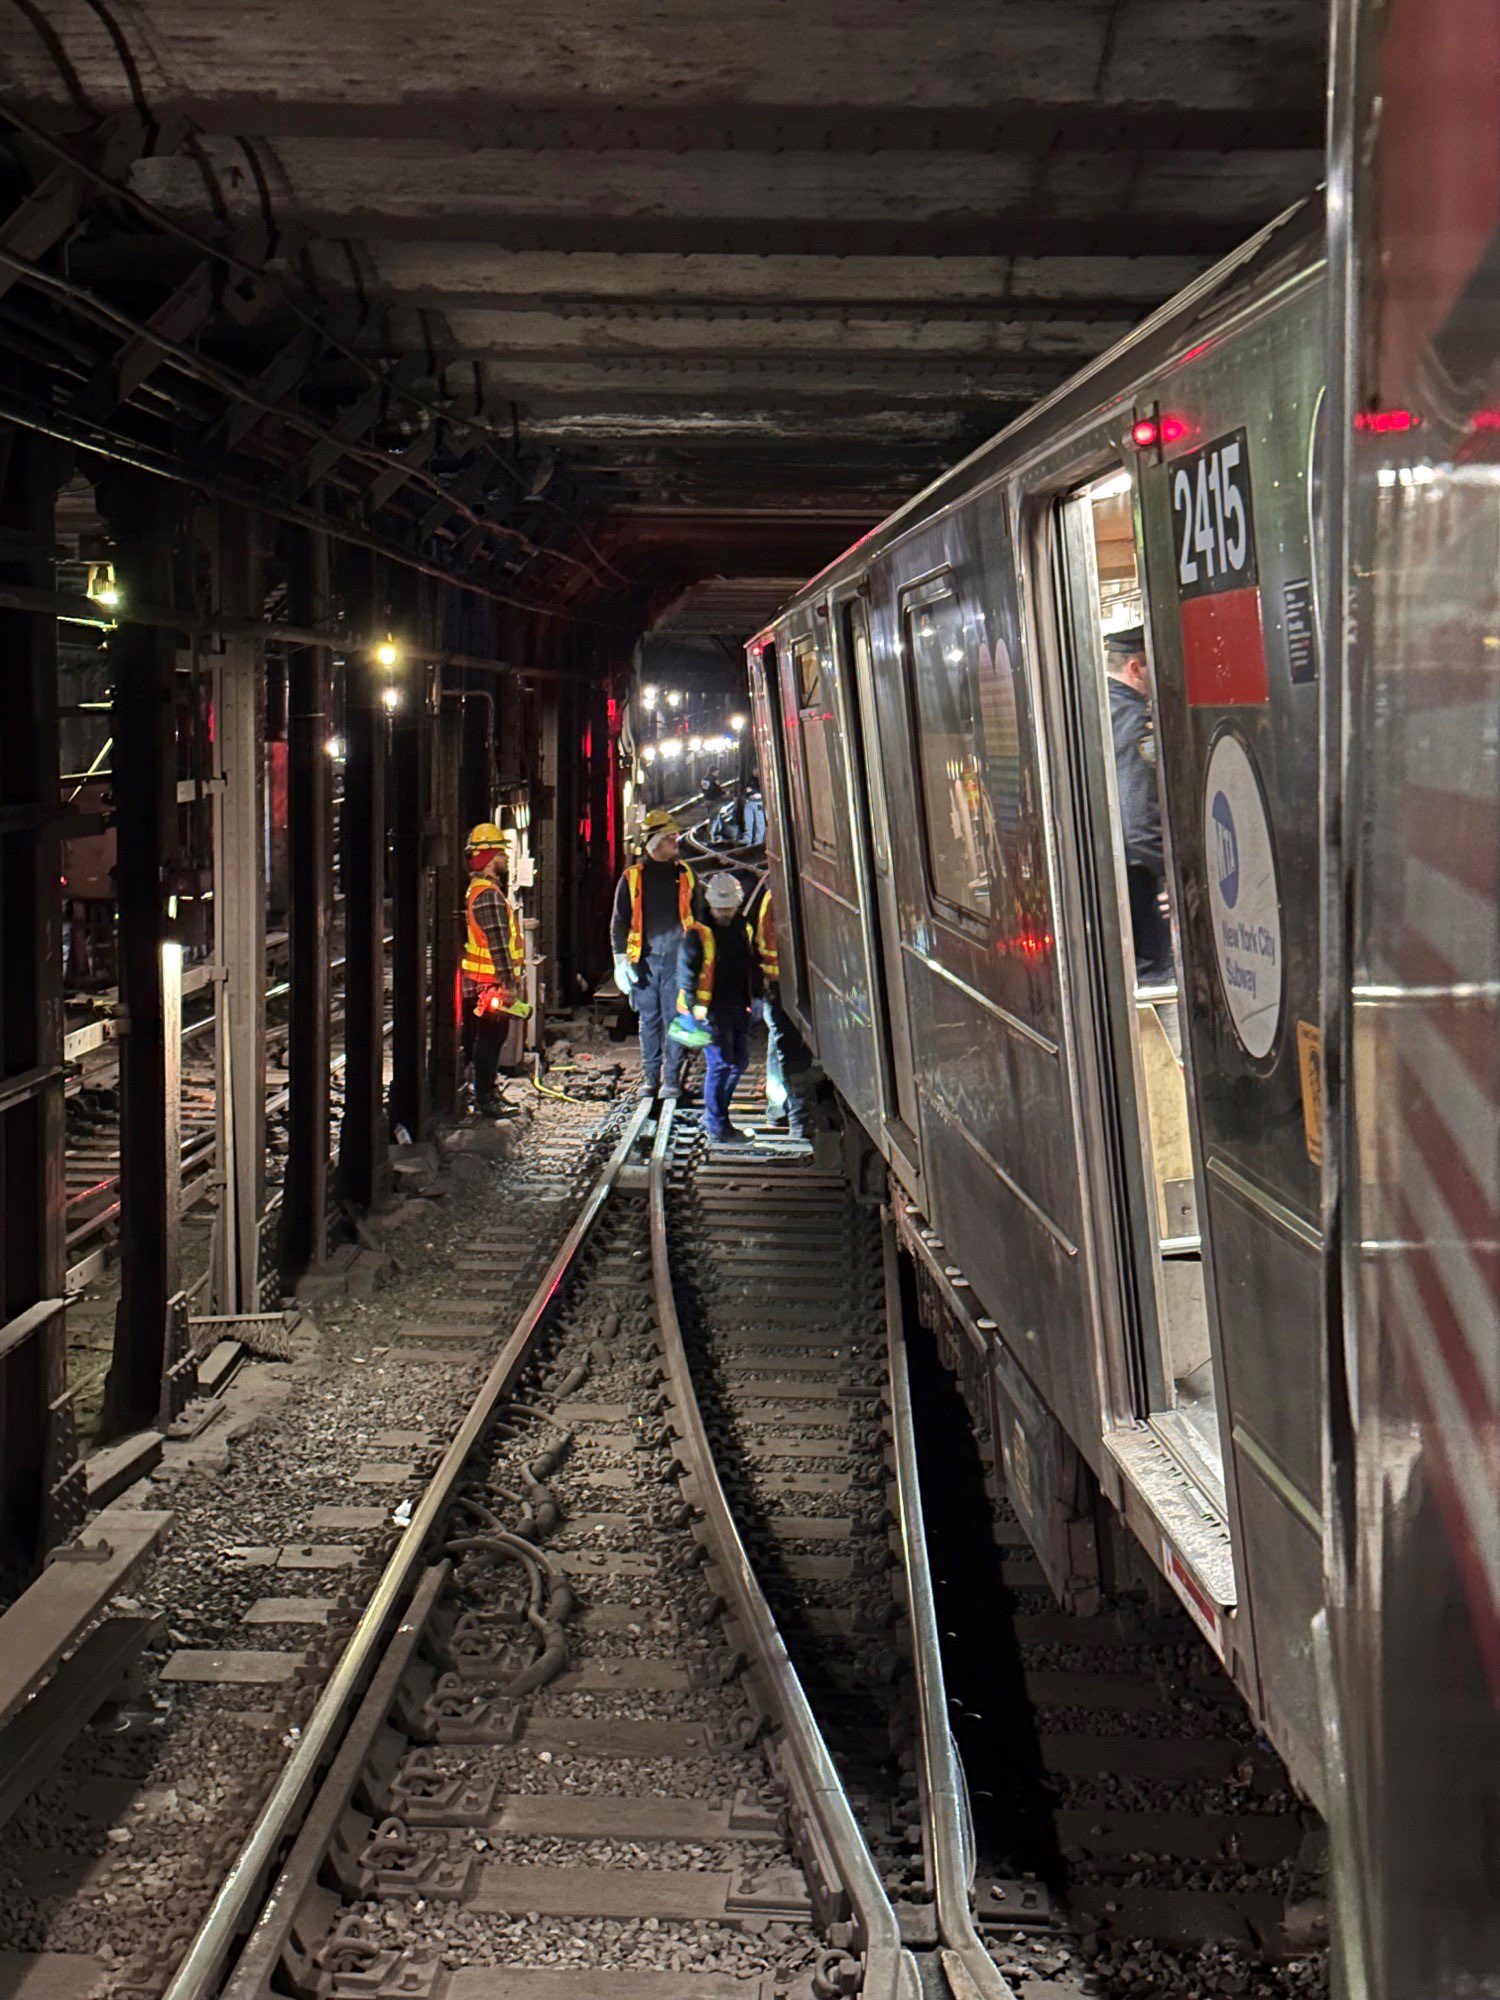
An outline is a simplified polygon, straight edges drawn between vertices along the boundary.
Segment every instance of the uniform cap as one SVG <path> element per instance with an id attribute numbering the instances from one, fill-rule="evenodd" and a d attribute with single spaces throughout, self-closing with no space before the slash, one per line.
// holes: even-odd
<path id="1" fill-rule="evenodd" d="M 743 888 L 736 876 L 725 871 L 714 874 L 706 884 L 705 895 L 711 909 L 733 911 L 740 907 L 744 898 Z"/>
<path id="2" fill-rule="evenodd" d="M 499 826 L 491 822 L 477 823 L 471 830 L 466 843 L 467 850 L 472 851 L 488 848 L 504 848 L 504 836 Z"/>
<path id="3" fill-rule="evenodd" d="M 1126 657 L 1144 654 L 1145 646 L 1144 624 L 1137 624 L 1108 632 L 1104 636 L 1106 651 Z"/>

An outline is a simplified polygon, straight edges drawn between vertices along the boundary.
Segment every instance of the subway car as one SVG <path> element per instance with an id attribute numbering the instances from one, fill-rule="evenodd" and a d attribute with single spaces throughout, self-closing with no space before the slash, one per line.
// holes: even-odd
<path id="1" fill-rule="evenodd" d="M 1081 375 L 903 508 L 812 581 L 747 648 L 774 889 L 781 912 L 783 993 L 842 1099 L 887 1165 L 892 1205 L 976 1419 L 1002 1460 L 1010 1494 L 1058 1590 L 1084 1600 L 1101 1541 L 1144 1551 L 1188 1609 L 1308 1796 L 1348 1818 L 1318 1632 L 1325 1624 L 1325 1432 L 1339 1283 L 1325 1184 L 1325 875 L 1331 863 L 1320 755 L 1330 287 L 1324 209 L 1316 200 L 1280 219 Z M 1121 795 L 1106 662 L 1110 636 L 1143 628 L 1154 730 L 1128 750 L 1151 765 L 1160 803 L 1171 964 L 1141 975 L 1133 938 Z M 1379 471 L 1381 498 L 1417 500 L 1410 468 Z M 1460 1498 L 1448 1544 L 1484 1531 Z M 1376 1098 L 1388 1045 L 1367 1041 Z M 1493 782 L 1493 742 L 1470 775 Z"/>

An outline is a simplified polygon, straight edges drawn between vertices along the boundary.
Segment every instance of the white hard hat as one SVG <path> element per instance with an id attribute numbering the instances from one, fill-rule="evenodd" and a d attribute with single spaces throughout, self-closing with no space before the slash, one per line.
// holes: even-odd
<path id="1" fill-rule="evenodd" d="M 716 910 L 733 911 L 740 907 L 744 898 L 743 888 L 736 876 L 728 871 L 721 871 L 713 875 L 706 884 L 705 894 L 710 907 Z"/>

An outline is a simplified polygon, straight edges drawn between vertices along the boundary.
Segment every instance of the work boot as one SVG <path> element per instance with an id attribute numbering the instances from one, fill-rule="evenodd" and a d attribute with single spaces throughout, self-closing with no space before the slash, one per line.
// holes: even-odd
<path id="1" fill-rule="evenodd" d="M 638 1101 L 653 1101 L 659 1093 L 659 1084 L 648 1079 L 642 1081 L 637 1094 Z"/>
<path id="2" fill-rule="evenodd" d="M 768 1105 L 761 1120 L 762 1126 L 766 1129 L 777 1129 L 787 1126 L 789 1117 L 788 1110 L 784 1103 L 775 1107 Z"/>
<path id="3" fill-rule="evenodd" d="M 713 1145 L 738 1146 L 750 1144 L 749 1136 L 731 1123 L 726 1123 L 722 1126 L 703 1126 L 708 1142 Z"/>

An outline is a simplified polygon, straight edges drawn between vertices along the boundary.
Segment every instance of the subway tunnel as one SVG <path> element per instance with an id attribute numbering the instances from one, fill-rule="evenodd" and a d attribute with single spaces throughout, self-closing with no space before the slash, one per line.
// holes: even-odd
<path id="1" fill-rule="evenodd" d="M 1315 456 L 1256 469 L 1262 571 L 1230 569 L 1249 490 L 1231 420 L 1179 418 L 1151 384 L 1161 353 L 1185 367 L 1319 284 L 1331 89 L 1368 110 L 1370 71 L 1334 49 L 1322 0 L 15 0 L 0 18 L 0 2000 L 416 1993 L 430 2000 L 577 2000 L 593 1976 L 658 2000 L 992 1993 L 1064 2000 L 1328 1991 L 1326 1780 L 1314 1772 L 1312 1639 L 1251 1632 L 1251 1512 L 1295 1514 L 1312 1555 L 1324 1491 L 1282 1437 L 1230 1421 L 1219 1348 L 1168 1352 L 1180 1265 L 1064 1379 L 1023 1299 L 1039 1272 L 1106 1272 L 1136 1254 L 1096 1186 L 1132 1142 L 1111 1109 L 1049 1153 L 1039 1049 L 1081 1101 L 1090 1007 L 1105 1009 L 1106 975 L 1073 974 L 1028 1012 L 1052 964 L 1121 924 L 1094 921 L 1109 832 L 1073 869 L 1049 844 L 1079 767 L 1026 765 L 1026 743 L 1105 738 L 1066 675 L 1054 699 L 1013 689 L 954 695 L 953 739 L 977 732 L 982 755 L 929 760 L 906 813 L 880 796 L 877 702 L 854 686 L 908 648 L 959 661 L 944 578 L 1001 531 L 962 524 L 1050 412 L 1100 397 L 1135 419 L 1049 502 L 1061 538 L 1027 557 L 1018 616 L 1088 599 L 1086 647 L 1135 644 L 1142 667 L 1177 501 L 1139 498 L 1176 445 L 1214 486 L 1181 543 L 1268 606 L 1272 691 L 1311 685 L 1329 625 L 1315 519 L 1333 476 Z M 954 1742 L 993 1799 L 994 1684 L 1037 1708 L 1013 1751 L 1036 1794 L 998 1831 L 982 1805 L 972 1896 L 992 1965 L 965 1986 L 939 1923 L 942 1841 L 924 1813 L 963 1785 L 908 1758 L 844 1887 L 823 1876 L 907 1743 L 902 1652 L 934 1581 L 915 1554 L 900 1422 L 916 1423 L 941 1619 L 952 1642 Z M 520 1805 L 510 1758 L 558 1660 L 579 1732 L 546 1757 L 585 1759 L 612 1675 L 640 1699 L 614 1805 Z M 671 995 L 689 1048 L 681 1103 L 649 1087 L 637 932 L 665 813 L 696 873 L 672 921 L 705 940 Z M 890 1076 L 892 1047 L 839 1035 L 892 1001 L 877 942 L 819 953 L 801 903 L 820 896 L 855 920 L 887 899 L 902 954 L 945 980 L 920 1077 Z M 426 1718 L 410 1781 L 380 1793 L 369 1771 L 295 1895 L 280 1876 L 350 1751 L 337 1749 L 388 1670 Z M 1153 1103 L 1131 1192 L 1157 1262 L 1203 1261 L 1207 1127 Z M 1298 1251 L 1328 1256 L 1316 1181 L 1324 1018 L 1286 1029 L 1281 1139 L 1302 1179 L 1277 1213 Z M 484 1720 L 502 1797 L 467 1828 L 440 1747 L 488 1644 L 520 1675 Z M 788 1409 L 824 1398 L 848 1420 L 849 1467 L 807 1444 L 784 1490 L 756 1470 L 756 1411 L 734 1397 L 758 1367 Z M 1214 980 L 1177 954 L 1135 1082 L 1195 1089 Z M 477 868 L 498 851 L 505 923 L 515 921 L 498 1098 L 473 1063 L 477 997 L 506 945 L 474 915 Z M 1140 1501 L 1127 1450 L 1079 1443 L 1072 1397 L 1118 1391 L 1141 1451 L 1177 1450 L 1170 1503 Z M 739 973 L 705 888 L 736 879 L 754 1030 L 737 1060 L 719 1050 L 712 992 Z M 701 1593 L 649 1535 L 718 1533 L 720 1475 L 759 1583 L 742 1597 L 722 1545 Z M 738 1684 L 752 1635 L 834 1705 L 746 1676 L 773 1696 L 714 1733 L 705 1685 Z M 598 1472 L 575 1512 L 653 1607 L 589 1594 L 598 1565 L 568 1538 L 569 1452 Z M 994 1651 L 943 1567 L 984 1545 L 1010 1626 Z M 1096 1796 L 1051 1735 L 1078 1735 L 1080 1703 L 1130 1737 Z M 1372 394 L 1357 420 L 1398 453 L 1450 420 Z M 743 1069 L 751 1164 L 724 1165 L 715 1062 Z M 1110 1815 L 1153 1812 L 1184 1843 L 1164 1888 Z M 937 960 L 945 923 L 993 981 L 981 1031 Z M 913 917 L 899 862 L 918 824 L 954 895 Z M 677 1509 L 616 1509 L 629 1452 L 660 1453 Z M 859 1624 L 862 1536 L 905 1577 L 872 1631 Z M 1302 1615 L 1323 1582 L 1267 1556 L 1260 1599 Z M 882 626 L 882 564 L 908 530 L 922 557 Z M 1191 1718 L 1163 1780 L 1131 1759 L 1169 1733 L 1158 1692 Z M 708 1760 L 801 1744 L 813 1775 L 789 1780 L 791 1749 L 729 1784 Z M 456 1945 L 397 1879 L 480 1912 Z M 700 1425 L 672 1385 L 680 1343 L 720 1471 L 690 1460 Z M 1210 906 L 1156 864 L 1173 939 Z M 845 1317 L 820 1328 L 832 1356 L 776 1331 L 821 1300 Z M 996 1179 L 953 1219 L 939 1214 L 958 1162 Z M 1313 428 L 1330 371 L 1273 392 Z M 691 1891 L 642 1852 L 697 1842 Z M 1443 294 L 1460 320 L 1483 284 L 1478 252 Z M 1181 600 L 1223 653 L 1222 595 Z M 905 1326 L 912 1388 L 880 1375 Z M 1269 1213 L 1262 1156 L 1233 1185 Z M 663 1788 L 659 1821 L 618 1802 Z M 1080 1629 L 1103 1606 L 1112 1654 Z M 829 1635 L 871 1669 L 856 1688 Z"/>

